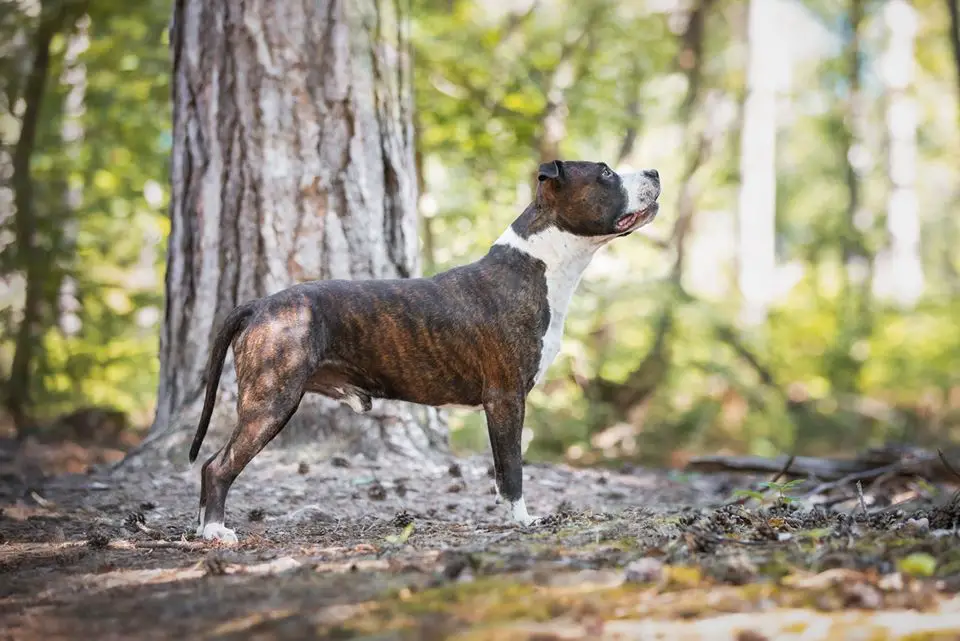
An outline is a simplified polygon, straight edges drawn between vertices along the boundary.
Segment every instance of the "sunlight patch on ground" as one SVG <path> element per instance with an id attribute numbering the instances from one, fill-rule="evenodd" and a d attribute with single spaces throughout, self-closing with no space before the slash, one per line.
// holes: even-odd
<path id="1" fill-rule="evenodd" d="M 823 613 L 808 609 L 776 610 L 759 613 L 740 613 L 704 618 L 692 621 L 640 620 L 595 621 L 586 623 L 559 620 L 546 623 L 525 623 L 469 633 L 456 637 L 459 641 L 493 639 L 530 638 L 533 634 L 555 639 L 582 639 L 611 640 L 642 639 L 646 641 L 741 641 L 745 639 L 776 639 L 780 641 L 826 641 L 838 639 L 880 639 L 887 641 L 923 638 L 938 638 L 933 635 L 946 635 L 953 639 L 960 631 L 960 614 L 957 610 L 957 598 L 949 603 L 949 611 L 930 613 L 908 611 Z"/>

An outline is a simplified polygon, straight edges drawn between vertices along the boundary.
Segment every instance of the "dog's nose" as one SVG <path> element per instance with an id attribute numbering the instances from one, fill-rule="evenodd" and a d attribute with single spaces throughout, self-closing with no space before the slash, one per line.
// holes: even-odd
<path id="1" fill-rule="evenodd" d="M 644 170 L 643 173 L 645 176 L 659 183 L 659 172 L 655 169 L 650 169 L 648 170 Z"/>

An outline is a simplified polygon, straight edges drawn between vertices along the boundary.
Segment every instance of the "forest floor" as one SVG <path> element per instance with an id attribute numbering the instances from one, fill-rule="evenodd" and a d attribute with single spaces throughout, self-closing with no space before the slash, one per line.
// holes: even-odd
<path id="1" fill-rule="evenodd" d="M 737 489 L 757 489 L 759 477 L 631 469 L 618 472 L 529 463 L 524 470 L 527 504 L 543 520 L 528 529 L 513 526 L 492 492 L 488 457 L 471 457 L 436 466 L 413 462 L 373 463 L 360 459 L 315 460 L 309 450 L 269 448 L 241 475 L 228 500 L 228 526 L 236 528 L 241 544 L 230 548 L 195 540 L 198 471 L 163 469 L 24 477 L 9 451 L 0 461 L 0 639 L 470 639 L 665 639 L 758 640 L 767 639 L 960 639 L 960 503 L 950 488 L 895 482 L 884 499 L 871 487 L 867 514 L 858 499 L 828 507 L 777 499 L 778 493 L 802 495 L 802 487 L 768 490 L 762 499 L 726 506 Z M 911 497 L 908 508 L 880 506 Z"/>

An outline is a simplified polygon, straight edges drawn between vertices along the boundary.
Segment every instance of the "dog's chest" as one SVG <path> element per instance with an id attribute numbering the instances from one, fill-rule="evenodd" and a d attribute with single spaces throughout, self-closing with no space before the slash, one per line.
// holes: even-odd
<path id="1" fill-rule="evenodd" d="M 580 260 L 574 260 L 548 270 L 546 274 L 546 297 L 549 310 L 549 322 L 541 340 L 540 356 L 534 384 L 539 384 L 543 379 L 548 369 L 558 355 L 562 345 L 565 321 L 570 302 L 580 280 L 586 264 L 589 260 L 589 255 Z"/>

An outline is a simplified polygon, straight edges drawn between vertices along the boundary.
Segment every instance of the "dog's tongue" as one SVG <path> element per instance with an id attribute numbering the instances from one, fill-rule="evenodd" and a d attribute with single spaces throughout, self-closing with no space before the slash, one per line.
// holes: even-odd
<path id="1" fill-rule="evenodd" d="M 636 221 L 639 217 L 641 212 L 635 212 L 628 214 L 619 220 L 616 225 L 618 231 L 622 231 L 632 226 Z"/>

